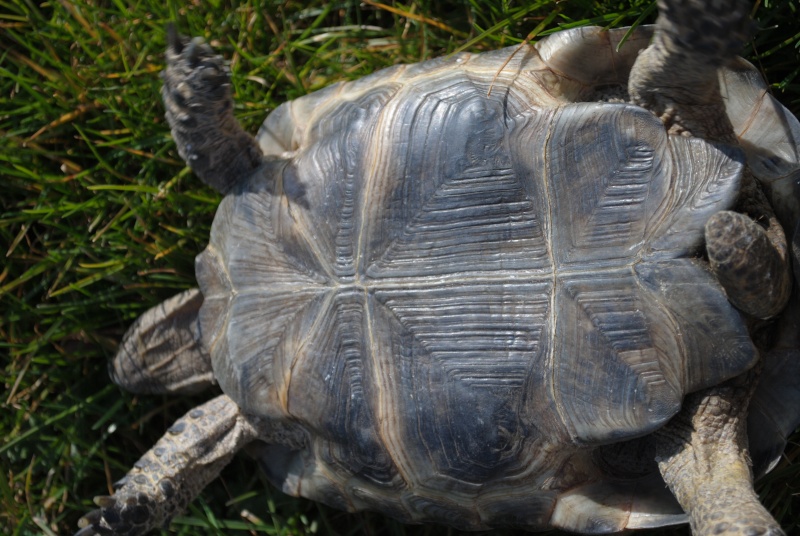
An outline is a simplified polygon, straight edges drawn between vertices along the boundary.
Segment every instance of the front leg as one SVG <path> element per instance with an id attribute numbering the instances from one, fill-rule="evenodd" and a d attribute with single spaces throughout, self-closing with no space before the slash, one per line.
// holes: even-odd
<path id="1" fill-rule="evenodd" d="M 639 55 L 630 74 L 628 88 L 632 102 L 649 110 L 660 118 L 671 133 L 688 135 L 736 145 L 736 139 L 720 93 L 718 69 L 733 59 L 750 36 L 753 25 L 749 17 L 750 3 L 745 0 L 658 0 L 659 15 L 651 45 Z"/>
<path id="2" fill-rule="evenodd" d="M 235 185 L 249 176 L 261 165 L 263 154 L 254 137 L 244 131 L 233 115 L 233 102 L 231 94 L 230 73 L 221 56 L 214 54 L 213 50 L 200 38 L 189 39 L 176 33 L 171 25 L 168 30 L 167 66 L 162 75 L 163 82 L 162 95 L 166 109 L 166 115 L 180 155 L 204 182 L 224 194 Z"/>

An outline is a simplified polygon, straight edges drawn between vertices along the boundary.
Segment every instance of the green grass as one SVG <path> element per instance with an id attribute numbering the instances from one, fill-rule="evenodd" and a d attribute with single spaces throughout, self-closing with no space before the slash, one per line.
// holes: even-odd
<path id="1" fill-rule="evenodd" d="M 652 2 L 413 0 L 402 3 L 345 0 L 339 3 L 249 0 L 233 7 L 226 2 L 115 1 L 41 2 L 0 0 L 0 303 L 0 360 L 4 387 L 0 401 L 0 534 L 70 534 L 94 495 L 109 493 L 111 484 L 195 401 L 128 395 L 109 382 L 105 367 L 126 327 L 145 309 L 194 284 L 193 258 L 204 246 L 219 195 L 202 185 L 179 159 L 163 118 L 159 92 L 166 22 L 176 20 L 181 32 L 203 36 L 232 61 L 238 117 L 251 132 L 280 103 L 345 79 L 354 79 L 394 63 L 413 62 L 462 49 L 487 50 L 518 43 L 532 32 L 540 36 L 560 27 L 593 24 L 620 26 L 653 19 Z M 252 534 L 441 534 L 442 527 L 404 527 L 375 514 L 346 515 L 307 501 L 291 499 L 269 488 L 245 458 L 237 459 L 172 528 L 184 534 Z M 762 29 L 746 53 L 763 70 L 776 96 L 796 114 L 800 114 L 800 1 L 762 2 L 755 13 Z M 761 488 L 766 503 L 788 530 L 800 528 L 800 465 L 791 463 L 800 451 L 793 443 L 783 463 Z M 685 534 L 685 528 L 663 534 Z"/>

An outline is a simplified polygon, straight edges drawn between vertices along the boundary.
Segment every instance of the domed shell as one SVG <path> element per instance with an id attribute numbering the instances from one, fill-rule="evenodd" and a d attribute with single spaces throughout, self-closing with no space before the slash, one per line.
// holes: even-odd
<path id="1" fill-rule="evenodd" d="M 680 511 L 654 476 L 609 481 L 588 448 L 639 437 L 661 426 L 679 410 L 684 394 L 720 382 L 751 367 L 756 357 L 744 323 L 697 255 L 708 216 L 733 204 L 742 170 L 742 156 L 736 149 L 683 137 L 668 137 L 657 117 L 632 105 L 584 102 L 598 86 L 623 84 L 637 51 L 647 42 L 647 32 L 637 33 L 617 52 L 623 32 L 585 29 L 557 34 L 534 46 L 475 55 L 460 54 L 415 65 L 395 67 L 355 82 L 336 85 L 281 106 L 266 119 L 258 140 L 271 159 L 259 175 L 229 194 L 219 206 L 208 248 L 198 257 L 197 276 L 205 298 L 200 323 L 220 387 L 249 413 L 265 416 L 278 425 L 304 430 L 309 440 L 299 451 L 273 444 L 263 455 L 270 478 L 283 489 L 347 509 L 377 509 L 406 521 L 449 523 L 465 529 L 507 526 L 616 530 L 680 519 Z"/>

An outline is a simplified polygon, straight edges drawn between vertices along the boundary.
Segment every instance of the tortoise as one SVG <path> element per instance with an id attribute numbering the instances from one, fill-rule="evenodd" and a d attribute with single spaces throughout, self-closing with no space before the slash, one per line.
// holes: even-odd
<path id="1" fill-rule="evenodd" d="M 745 3 L 663 0 L 655 29 L 576 29 L 553 34 L 533 45 L 478 54 L 461 54 L 381 71 L 358 81 L 341 83 L 282 105 L 270 114 L 254 139 L 233 119 L 228 67 L 203 41 L 170 33 L 163 96 L 178 151 L 202 180 L 225 195 L 215 217 L 208 246 L 195 261 L 199 285 L 146 312 L 127 333 L 110 368 L 113 381 L 138 393 L 195 393 L 217 383 L 224 393 L 190 411 L 115 485 L 115 495 L 94 499 L 99 508 L 81 519 L 79 534 L 137 535 L 168 524 L 241 448 L 248 447 L 277 488 L 347 510 L 375 510 L 409 523 L 444 523 L 466 531 L 508 526 L 537 530 L 553 527 L 593 534 L 690 522 L 695 534 L 783 534 L 753 493 L 752 478 L 774 464 L 797 421 L 800 387 L 797 290 L 792 295 L 787 245 L 780 225 L 793 231 L 797 227 L 800 123 L 770 96 L 754 67 L 734 55 L 751 30 Z M 749 405 L 750 445 L 744 432 Z M 758 319 L 781 315 L 770 325 Z M 748 405 L 760 373 L 760 388 Z"/>

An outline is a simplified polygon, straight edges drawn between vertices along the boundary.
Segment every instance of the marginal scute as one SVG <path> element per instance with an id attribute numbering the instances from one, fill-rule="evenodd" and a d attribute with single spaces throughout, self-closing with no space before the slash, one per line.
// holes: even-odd
<path id="1" fill-rule="evenodd" d="M 266 156 L 293 152 L 301 145 L 305 131 L 305 126 L 309 123 L 314 112 L 319 110 L 324 104 L 334 100 L 344 84 L 338 83 L 312 93 L 302 98 L 281 104 L 276 110 L 269 114 L 256 135 L 256 140 Z"/>
<path id="2" fill-rule="evenodd" d="M 301 494 L 300 484 L 303 476 L 309 472 L 309 467 L 315 463 L 306 450 L 288 447 L 279 443 L 268 444 L 260 443 L 248 446 L 248 451 L 258 462 L 267 479 L 271 484 L 284 493 L 297 497 Z"/>
<path id="3" fill-rule="evenodd" d="M 458 496 L 440 492 L 431 498 L 418 493 L 408 494 L 404 497 L 404 506 L 409 510 L 416 521 L 421 522 L 434 522 L 447 524 L 458 530 L 473 531 L 481 527 L 477 512 L 464 508 Z"/>
<path id="4" fill-rule="evenodd" d="M 800 285 L 800 221 L 798 221 L 798 225 L 795 229 L 791 238 L 791 248 L 792 262 L 795 279 L 795 289 Z M 800 181 L 798 181 L 797 185 L 800 190 Z"/>
<path id="5" fill-rule="evenodd" d="M 648 45 L 653 30 L 646 27 L 630 34 L 627 28 L 622 28 L 607 30 L 597 27 L 586 27 L 556 34 L 538 42 L 535 47 L 546 67 L 561 77 L 579 82 L 585 89 L 599 85 L 626 84 L 629 72 L 640 50 Z M 579 100 L 579 96 L 575 95 L 573 100 Z"/>
<path id="6" fill-rule="evenodd" d="M 556 504 L 556 493 L 552 491 L 537 491 L 524 489 L 524 491 L 515 493 L 510 491 L 494 496 L 481 496 L 478 506 L 478 512 L 482 522 L 495 528 L 516 528 L 523 529 L 534 526 L 547 526 Z"/>
<path id="7" fill-rule="evenodd" d="M 451 70 L 450 68 L 456 65 L 462 64 L 471 56 L 467 52 L 457 54 L 442 56 L 426 61 L 406 66 L 403 73 L 406 78 L 425 77 L 433 73 L 438 73 Z"/>
<path id="8" fill-rule="evenodd" d="M 755 147 L 767 148 L 776 156 L 785 161 L 797 164 L 800 160 L 800 122 L 770 94 L 769 89 L 758 71 L 752 64 L 741 58 L 737 58 L 729 67 L 721 72 L 721 89 L 728 113 L 734 128 L 741 141 L 745 143 L 744 148 Z"/>
<path id="9" fill-rule="evenodd" d="M 651 475 L 639 479 L 627 481 L 614 480 L 592 481 L 575 488 L 560 496 L 551 520 L 552 526 L 589 534 L 611 534 L 627 529 L 653 528 L 686 522 L 686 516 L 657 475 Z"/>
<path id="10" fill-rule="evenodd" d="M 749 168 L 760 182 L 769 201 L 785 231 L 788 239 L 792 240 L 795 226 L 800 218 L 800 121 L 773 97 L 757 69 L 745 60 L 740 58 L 720 74 L 722 90 L 727 111 L 743 149 L 746 153 Z"/>
<path id="11" fill-rule="evenodd" d="M 256 137 L 260 147 L 265 156 L 278 156 L 293 151 L 298 147 L 294 137 L 295 126 L 291 113 L 292 109 L 290 101 L 282 104 L 269 114 L 268 118 L 260 127 Z"/>
<path id="12" fill-rule="evenodd" d="M 348 492 L 358 510 L 367 510 L 381 512 L 403 523 L 413 523 L 415 520 L 406 508 L 399 504 L 395 497 L 388 495 L 383 487 L 367 487 L 353 478 L 353 482 L 348 487 Z M 406 490 L 402 493 L 408 493 Z"/>
<path id="13" fill-rule="evenodd" d="M 755 462 L 753 470 L 756 477 L 760 477 L 772 469 L 781 459 L 789 436 L 795 429 L 797 417 L 796 409 L 800 404 L 800 350 L 796 349 L 782 348 L 768 352 L 764 357 L 764 368 L 760 382 L 748 409 L 748 433 L 751 456 Z M 797 310 L 791 312 L 797 317 Z M 799 333 L 795 324 L 795 333 Z"/>

